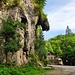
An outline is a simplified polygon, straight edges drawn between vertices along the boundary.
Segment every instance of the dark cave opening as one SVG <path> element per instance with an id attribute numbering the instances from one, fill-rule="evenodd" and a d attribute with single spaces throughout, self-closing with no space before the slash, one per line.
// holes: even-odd
<path id="1" fill-rule="evenodd" d="M 26 56 L 27 59 L 28 57 L 28 49 L 27 48 L 23 48 L 23 52 L 25 52 Z"/>
<path id="2" fill-rule="evenodd" d="M 28 58 L 28 50 L 25 46 L 23 49 L 23 53 L 27 56 L 25 57 Z M 21 17 L 21 23 L 24 23 L 26 26 L 27 21 L 28 20 L 24 17 Z M 27 35 L 27 31 L 25 31 L 24 36 L 26 39 Z M 26 42 L 26 40 L 23 41 Z"/>
<path id="3" fill-rule="evenodd" d="M 21 17 L 21 22 L 25 24 L 27 23 L 27 19 L 23 17 Z"/>

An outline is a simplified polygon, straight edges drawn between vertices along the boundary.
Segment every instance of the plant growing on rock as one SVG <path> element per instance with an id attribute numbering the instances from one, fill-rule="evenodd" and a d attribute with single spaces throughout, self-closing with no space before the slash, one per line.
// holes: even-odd
<path id="1" fill-rule="evenodd" d="M 1 45 L 3 46 L 2 49 L 4 53 L 6 56 L 6 64 L 7 62 L 8 52 L 12 52 L 13 53 L 17 51 L 21 48 L 21 43 L 20 45 L 21 40 L 21 36 L 16 29 L 19 28 L 25 28 L 23 23 L 21 23 L 17 20 L 15 21 L 10 18 L 9 18 L 6 20 L 1 19 L 2 21 L 2 28 L 0 30 L 0 37 L 2 37 L 3 41 L 3 43 Z"/>
<path id="2" fill-rule="evenodd" d="M 15 5 L 15 6 L 20 4 L 20 0 L 0 0 L 0 3 L 7 4 L 8 6 L 12 6 Z"/>
<path id="3" fill-rule="evenodd" d="M 41 27 L 39 26 L 38 25 L 36 32 L 36 38 L 37 38 L 35 42 L 35 50 L 36 56 L 37 54 L 41 62 L 42 61 L 44 63 L 47 55 L 47 51 L 45 49 L 45 43 L 44 38 Z"/>

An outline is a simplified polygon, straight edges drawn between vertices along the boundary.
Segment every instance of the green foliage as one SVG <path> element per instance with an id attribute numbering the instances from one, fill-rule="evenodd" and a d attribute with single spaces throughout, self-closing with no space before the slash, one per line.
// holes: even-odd
<path id="1" fill-rule="evenodd" d="M 55 37 L 48 40 L 49 43 L 50 41 L 53 51 L 54 54 L 55 52 L 56 56 L 61 57 L 65 65 L 75 65 L 75 34 L 74 33 L 70 33 L 70 35 L 67 34 L 63 35 L 59 35 Z"/>
<path id="2" fill-rule="evenodd" d="M 46 3 L 46 0 L 34 0 L 36 4 L 37 4 L 42 7 L 39 8 L 42 9 L 43 9 Z"/>
<path id="3" fill-rule="evenodd" d="M 20 4 L 20 0 L 14 0 L 13 3 L 15 5 L 19 5 Z"/>
<path id="4" fill-rule="evenodd" d="M 55 53 L 57 57 L 61 57 L 60 56 L 62 53 L 62 51 L 60 47 L 61 41 L 61 40 L 55 38 L 48 41 L 52 44 L 51 45 L 53 50 L 54 55 Z"/>
<path id="5" fill-rule="evenodd" d="M 74 63 L 75 61 L 75 35 L 70 35 L 72 36 L 67 37 L 69 36 L 65 37 L 65 39 L 63 39 L 61 45 L 62 43 L 61 48 L 63 51 L 63 53 L 62 58 L 65 63 L 66 64 L 71 65 L 75 65 Z M 66 62 L 67 59 L 68 62 Z"/>
<path id="6" fill-rule="evenodd" d="M 38 66 L 39 59 L 37 55 L 31 53 L 29 56 L 30 58 L 31 56 L 31 61 L 35 62 L 36 66 Z"/>
<path id="7" fill-rule="evenodd" d="M 15 21 L 10 18 L 9 18 L 6 20 L 1 19 L 2 21 L 2 28 L 0 30 L 0 38 L 1 36 L 3 40 L 1 41 L 4 41 L 0 44 L 3 45 L 2 49 L 3 51 L 6 55 L 6 60 L 7 62 L 7 58 L 8 52 L 12 52 L 13 53 L 19 50 L 20 47 L 21 49 L 21 44 L 20 43 L 21 39 L 21 35 L 18 33 L 17 28 L 21 28 L 25 29 L 25 25 L 22 23 L 21 23 L 17 20 Z"/>
<path id="8" fill-rule="evenodd" d="M 40 53 L 39 56 L 42 52 L 43 55 L 44 50 L 43 52 L 44 44 L 44 39 L 41 28 L 39 25 L 36 31 L 36 36 L 37 38 L 35 44 L 35 50 L 36 54 Z"/>
<path id="9" fill-rule="evenodd" d="M 13 53 L 19 50 L 19 48 L 21 48 L 20 40 L 12 39 L 12 38 L 8 41 L 10 42 L 6 42 L 3 44 L 4 48 L 3 46 L 3 51 L 4 53 L 8 52 L 12 52 Z"/>
<path id="10" fill-rule="evenodd" d="M 47 16 L 43 11 L 44 7 L 46 3 L 46 0 L 34 0 L 35 4 L 36 2 L 35 9 L 35 13 L 41 16 L 42 20 L 43 19 L 47 18 Z"/>
<path id="11" fill-rule="evenodd" d="M 43 19 L 47 19 L 47 14 L 45 14 L 42 10 L 41 13 L 41 18 Z"/>
<path id="12" fill-rule="evenodd" d="M 45 5 L 46 0 L 36 0 L 36 3 Z"/>
<path id="13" fill-rule="evenodd" d="M 30 62 L 25 65 L 18 67 L 6 67 L 5 65 L 1 65 L 0 63 L 0 75 L 32 75 L 30 74 L 35 75 L 45 72 L 49 71 L 47 70 L 45 70 L 41 68 L 36 66 L 34 62 Z"/>
<path id="14" fill-rule="evenodd" d="M 7 2 L 9 6 L 18 5 L 20 4 L 20 0 L 0 0 L 0 4 L 1 3 L 7 4 Z"/>
<path id="15" fill-rule="evenodd" d="M 30 23 L 35 24 L 35 20 L 34 20 Z"/>
<path id="16" fill-rule="evenodd" d="M 50 42 L 45 40 L 45 50 L 48 52 L 46 53 L 50 52 L 53 52 L 53 49 Z"/>
<path id="17" fill-rule="evenodd" d="M 41 27 L 39 25 L 36 31 L 36 38 L 37 38 L 35 42 L 35 50 L 36 56 L 37 54 L 41 62 L 42 61 L 44 63 L 46 58 L 47 58 L 48 51 L 45 49 L 45 43 L 44 38 Z"/>
<path id="18" fill-rule="evenodd" d="M 15 28 L 17 26 L 18 28 L 18 26 L 22 29 L 26 29 L 26 28 L 25 24 L 20 22 L 19 20 L 18 22 L 18 18 L 15 22 L 14 20 Z"/>

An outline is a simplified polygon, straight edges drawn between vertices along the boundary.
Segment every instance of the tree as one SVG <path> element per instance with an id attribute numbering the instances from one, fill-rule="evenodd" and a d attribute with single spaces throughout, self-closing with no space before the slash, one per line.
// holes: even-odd
<path id="1" fill-rule="evenodd" d="M 45 53 L 47 53 L 45 49 L 45 45 L 44 38 L 41 27 L 39 25 L 36 31 L 36 35 L 35 48 L 35 53 L 40 57 L 38 58 L 42 61 L 44 61 L 44 59 L 45 59 L 47 54 Z"/>
<path id="2" fill-rule="evenodd" d="M 48 52 L 53 52 L 53 50 L 50 42 L 45 40 L 45 49 L 47 52 L 48 55 Z"/>
<path id="3" fill-rule="evenodd" d="M 70 35 L 72 36 L 67 37 L 69 36 L 65 37 L 66 38 L 62 40 L 61 46 L 60 46 L 63 52 L 62 57 L 64 64 L 71 65 L 75 65 L 74 63 L 75 61 L 75 35 Z M 66 35 L 65 34 L 65 36 L 66 36 Z"/>
<path id="4" fill-rule="evenodd" d="M 60 57 L 62 53 L 61 46 L 60 48 L 61 40 L 60 40 L 62 37 L 62 35 L 59 35 L 55 37 L 48 40 L 51 44 L 53 51 L 53 53 L 57 56 L 55 57 Z"/>
<path id="5" fill-rule="evenodd" d="M 75 34 L 73 32 L 70 36 L 66 36 L 66 34 L 64 35 L 59 35 L 55 37 L 48 40 L 48 42 L 50 42 L 54 53 L 55 55 L 62 58 L 64 64 L 67 65 L 75 65 Z M 72 34 L 73 34 L 73 35 L 72 36 Z"/>

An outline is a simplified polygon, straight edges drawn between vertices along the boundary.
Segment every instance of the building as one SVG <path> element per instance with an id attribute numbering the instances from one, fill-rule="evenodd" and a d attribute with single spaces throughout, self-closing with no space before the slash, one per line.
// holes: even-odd
<path id="1" fill-rule="evenodd" d="M 49 60 L 51 65 L 63 65 L 62 59 L 57 57 L 56 57 L 54 53 L 50 52 L 50 54 L 49 52 L 47 58 L 48 56 L 48 60 Z"/>

